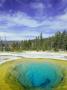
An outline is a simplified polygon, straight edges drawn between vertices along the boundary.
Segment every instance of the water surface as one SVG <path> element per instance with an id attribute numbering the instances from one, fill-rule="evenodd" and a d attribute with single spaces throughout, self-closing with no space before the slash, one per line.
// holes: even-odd
<path id="1" fill-rule="evenodd" d="M 23 86 L 26 88 L 29 88 L 29 89 L 30 90 L 30 87 L 31 89 L 32 88 L 31 90 L 33 90 L 33 88 L 48 88 L 51 89 L 53 87 L 55 87 L 61 83 L 63 76 L 62 72 L 59 68 L 58 66 L 57 68 L 57 66 L 50 63 L 41 62 L 43 63 L 37 62 L 32 62 L 34 63 L 31 62 L 29 63 L 25 63 L 17 64 L 12 70 L 12 76 L 16 77 L 17 81 Z"/>

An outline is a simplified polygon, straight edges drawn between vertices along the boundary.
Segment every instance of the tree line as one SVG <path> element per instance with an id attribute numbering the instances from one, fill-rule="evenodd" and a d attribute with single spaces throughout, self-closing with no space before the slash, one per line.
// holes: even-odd
<path id="1" fill-rule="evenodd" d="M 32 40 L 28 40 L 16 41 L 10 41 L 4 40 L 6 41 L 0 40 L 0 51 L 17 51 L 30 50 L 34 50 L 41 51 L 39 50 L 44 51 L 49 50 L 58 51 L 62 50 L 63 51 L 67 51 L 67 31 L 59 32 L 59 31 L 55 33 L 56 34 L 51 37 L 45 38 L 43 38 L 43 34 L 41 32 L 40 35 L 36 37 L 36 38 Z"/>

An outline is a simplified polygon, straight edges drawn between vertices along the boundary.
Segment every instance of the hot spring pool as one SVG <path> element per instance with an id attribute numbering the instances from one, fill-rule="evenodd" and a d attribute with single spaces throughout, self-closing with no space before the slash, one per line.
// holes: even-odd
<path id="1" fill-rule="evenodd" d="M 11 72 L 12 77 L 15 77 L 19 83 L 23 86 L 27 88 L 51 88 L 56 86 L 61 83 L 63 76 L 62 71 L 59 69 L 60 68 L 55 65 L 50 63 L 44 63 L 46 62 L 41 63 L 37 62 L 30 63 L 32 62 L 28 63 L 24 63 L 18 64 L 11 70 Z"/>

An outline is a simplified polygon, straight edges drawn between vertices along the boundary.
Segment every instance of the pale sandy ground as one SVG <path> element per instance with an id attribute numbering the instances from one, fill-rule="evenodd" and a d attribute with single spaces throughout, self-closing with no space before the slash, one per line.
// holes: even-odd
<path id="1" fill-rule="evenodd" d="M 40 51 L 41 52 L 33 51 L 26 51 L 22 52 L 0 52 L 0 63 L 3 63 L 7 61 L 19 59 L 24 57 L 25 58 L 45 58 L 56 59 L 63 60 L 67 60 L 67 53 L 63 52 L 47 52 L 49 51 L 44 52 Z"/>

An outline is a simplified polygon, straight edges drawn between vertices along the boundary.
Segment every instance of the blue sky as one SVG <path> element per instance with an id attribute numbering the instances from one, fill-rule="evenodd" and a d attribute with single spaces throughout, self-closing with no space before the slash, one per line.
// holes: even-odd
<path id="1" fill-rule="evenodd" d="M 0 0 L 0 36 L 3 40 L 5 36 L 7 39 L 8 40 L 17 40 L 32 39 L 39 35 L 42 31 L 43 34 L 43 37 L 47 37 L 51 36 L 55 34 L 55 32 L 60 31 L 66 30 L 67 32 L 67 0 Z"/>

